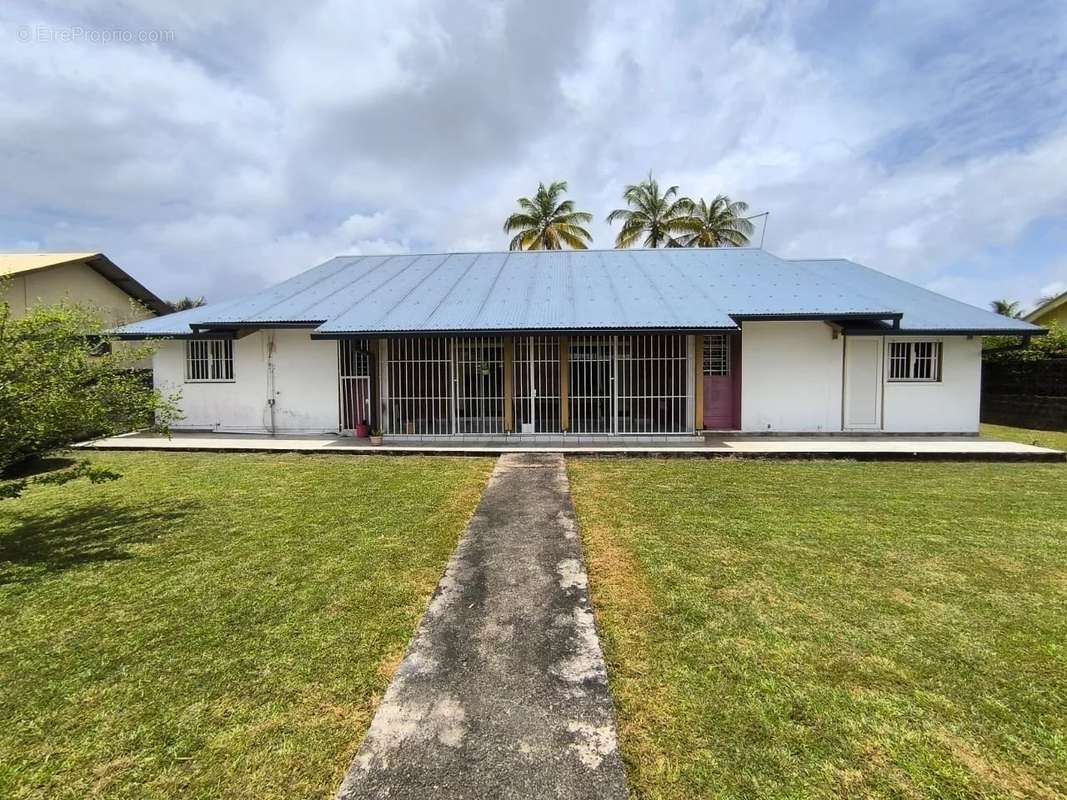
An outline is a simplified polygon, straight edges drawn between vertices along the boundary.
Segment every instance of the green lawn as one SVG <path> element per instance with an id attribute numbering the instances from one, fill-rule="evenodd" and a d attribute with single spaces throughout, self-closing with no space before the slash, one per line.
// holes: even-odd
<path id="1" fill-rule="evenodd" d="M 81 481 L 60 487 L 33 488 L 21 499 L 0 503 L 0 798 L 322 798 L 333 794 L 492 468 L 489 460 L 274 455 L 102 454 L 93 459 L 120 470 L 122 479 L 96 487 Z"/>
<path id="2" fill-rule="evenodd" d="M 1047 447 L 1067 451 L 1067 432 L 1020 428 L 987 424 L 982 424 L 980 433 L 985 437 Z"/>
<path id="3" fill-rule="evenodd" d="M 588 558 L 592 591 L 619 713 L 621 744 L 636 798 L 1061 797 L 1067 793 L 1067 468 L 1061 465 L 728 461 L 571 460 L 568 467 Z"/>

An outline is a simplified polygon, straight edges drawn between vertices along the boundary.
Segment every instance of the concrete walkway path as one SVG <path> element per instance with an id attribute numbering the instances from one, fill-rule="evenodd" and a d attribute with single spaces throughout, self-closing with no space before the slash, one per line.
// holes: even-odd
<path id="1" fill-rule="evenodd" d="M 344 800 L 360 798 L 626 798 L 625 776 L 617 748 L 613 706 L 591 608 L 579 539 L 562 456 L 555 454 L 510 454 L 501 456 L 479 504 L 337 795 Z"/>
<path id="2" fill-rule="evenodd" d="M 1002 461 L 1065 462 L 1067 454 L 1054 449 L 969 436 L 758 436 L 732 435 L 713 440 L 695 436 L 601 437 L 570 435 L 565 439 L 514 436 L 507 439 L 387 437 L 383 446 L 373 448 L 367 440 L 332 435 L 312 436 L 175 432 L 170 436 L 142 432 L 83 442 L 75 447 L 102 450 L 215 451 L 244 452 L 296 452 L 350 454 L 483 456 L 516 453 L 564 453 L 569 456 L 615 456 L 669 458 L 680 457 L 703 458 L 729 457 L 738 458 L 839 459 L 906 461 Z"/>

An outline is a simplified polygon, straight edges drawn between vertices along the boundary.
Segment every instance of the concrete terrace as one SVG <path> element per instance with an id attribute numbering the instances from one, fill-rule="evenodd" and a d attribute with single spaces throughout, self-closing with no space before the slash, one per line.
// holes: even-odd
<path id="1" fill-rule="evenodd" d="M 387 437 L 381 446 L 371 446 L 368 441 L 344 436 L 312 436 L 177 432 L 169 436 L 152 433 L 135 433 L 85 442 L 76 446 L 83 449 L 115 450 L 293 452 L 354 454 L 471 455 L 481 456 L 512 453 L 561 453 L 571 456 L 658 457 L 715 457 L 889 460 L 1066 462 L 1067 454 L 1053 449 L 971 436 L 728 436 L 717 438 L 694 436 L 660 437 L 511 437 L 507 439 L 444 437 Z"/>

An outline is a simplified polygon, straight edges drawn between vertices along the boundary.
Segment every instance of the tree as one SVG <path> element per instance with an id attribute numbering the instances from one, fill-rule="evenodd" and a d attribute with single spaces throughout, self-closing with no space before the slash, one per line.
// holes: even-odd
<path id="1" fill-rule="evenodd" d="M 1020 318 L 1022 314 L 1019 301 L 1012 301 L 1005 299 L 991 301 L 990 308 L 996 313 L 1011 318 Z"/>
<path id="2" fill-rule="evenodd" d="M 155 424 L 165 427 L 176 414 L 174 403 L 152 388 L 135 366 L 146 354 L 146 348 L 126 344 L 107 348 L 112 339 L 100 318 L 90 310 L 73 305 L 39 306 L 15 320 L 6 301 L 0 301 L 0 497 L 17 496 L 30 481 L 14 478 L 14 473 L 25 463 L 88 437 L 118 433 Z M 56 483 L 84 475 L 94 480 L 110 478 L 116 475 L 83 462 L 64 473 L 48 475 L 32 481 Z M 0 286 L 0 297 L 7 295 Z"/>
<path id="3" fill-rule="evenodd" d="M 617 219 L 622 221 L 622 227 L 615 240 L 615 248 L 629 248 L 644 234 L 644 246 L 654 248 L 662 246 L 679 247 L 684 245 L 684 237 L 695 234 L 697 227 L 692 215 L 695 204 L 688 198 L 678 196 L 678 186 L 672 186 L 662 192 L 657 182 L 650 173 L 647 179 L 637 184 L 626 186 L 623 197 L 628 207 L 613 210 L 607 217 L 607 222 L 612 225 Z"/>
<path id="4" fill-rule="evenodd" d="M 748 204 L 742 201 L 731 201 L 728 196 L 719 194 L 709 204 L 702 197 L 693 207 L 690 215 L 694 226 L 693 232 L 682 238 L 686 247 L 719 247 L 723 246 L 742 247 L 747 245 L 754 228 L 751 222 L 742 215 L 748 210 Z"/>
<path id="5" fill-rule="evenodd" d="M 582 226 L 592 221 L 593 216 L 586 212 L 576 211 L 573 201 L 560 199 L 567 190 L 567 181 L 555 181 L 546 188 L 543 183 L 539 183 L 537 191 L 532 199 L 525 197 L 518 198 L 519 211 L 508 217 L 504 224 L 504 230 L 509 233 L 516 232 L 509 245 L 510 250 L 559 250 L 565 246 L 575 249 L 586 249 L 593 236 Z"/>
<path id="6" fill-rule="evenodd" d="M 206 301 L 204 296 L 195 297 L 189 296 L 184 296 L 176 300 L 165 301 L 167 306 L 171 309 L 171 312 L 178 312 L 204 306 Z"/>

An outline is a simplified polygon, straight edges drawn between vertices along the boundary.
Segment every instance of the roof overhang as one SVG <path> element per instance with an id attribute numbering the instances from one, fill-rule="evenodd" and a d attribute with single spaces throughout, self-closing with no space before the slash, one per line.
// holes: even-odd
<path id="1" fill-rule="evenodd" d="M 526 329 L 508 328 L 420 330 L 319 331 L 315 330 L 310 335 L 312 339 L 328 339 L 423 337 L 448 336 L 527 336 L 542 335 L 565 336 L 600 335 L 624 335 L 677 333 L 696 334 L 722 332 L 738 332 L 738 326 L 670 326 L 668 327 L 644 327 L 634 328 L 602 327 L 530 328 Z"/>
<path id="2" fill-rule="evenodd" d="M 84 260 L 86 264 L 95 271 L 127 294 L 158 315 L 162 316 L 171 313 L 172 309 L 168 304 L 119 267 L 106 256 L 101 253 Z"/>
<path id="3" fill-rule="evenodd" d="M 810 312 L 784 313 L 730 314 L 731 318 L 740 323 L 748 321 L 811 321 L 834 322 L 850 320 L 864 320 L 872 322 L 890 321 L 894 326 L 898 325 L 903 316 L 902 312 L 882 311 L 874 312 L 842 312 L 830 313 L 826 312 L 814 313 Z"/>
<path id="4" fill-rule="evenodd" d="M 863 328 L 844 326 L 843 331 L 848 336 L 870 336 L 881 335 L 904 336 L 1014 336 L 1028 338 L 1034 336 L 1040 336 L 1048 333 L 1047 329 L 1040 328 L 1033 330 L 1005 329 L 952 329 L 924 328 L 920 329 L 898 328 Z"/>

